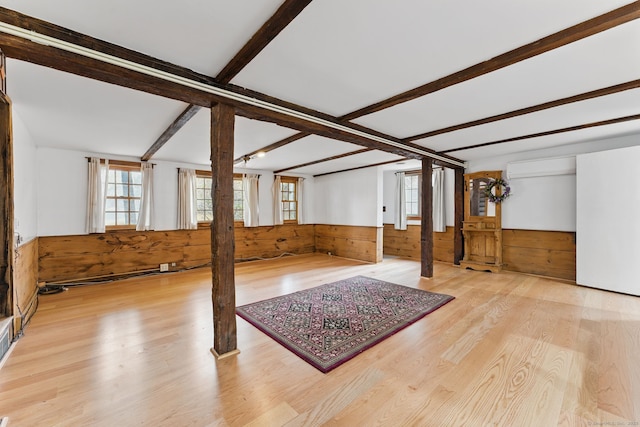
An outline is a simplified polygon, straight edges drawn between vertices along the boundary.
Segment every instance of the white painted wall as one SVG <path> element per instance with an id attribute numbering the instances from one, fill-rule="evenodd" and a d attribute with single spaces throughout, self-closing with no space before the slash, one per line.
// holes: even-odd
<path id="1" fill-rule="evenodd" d="M 640 163 L 640 146 L 587 154 L 577 156 L 577 248 L 576 280 L 578 284 L 640 296 L 640 273 L 636 265 L 640 259 L 640 180 L 638 172 Z"/>
<path id="2" fill-rule="evenodd" d="M 140 159 L 121 157 L 116 158 L 104 154 L 45 148 L 38 148 L 36 152 L 38 168 L 36 175 L 38 184 L 37 211 L 38 235 L 43 236 L 85 234 L 87 183 L 87 157 L 94 156 L 117 160 L 138 161 Z M 163 161 L 154 161 L 154 198 L 155 230 L 175 230 L 177 223 L 177 168 L 207 169 L 207 166 Z M 273 208 L 272 189 L 274 176 L 272 172 L 236 169 L 235 173 L 257 173 L 261 175 L 259 183 L 259 205 L 260 225 L 273 225 Z M 314 220 L 314 191 L 313 178 L 305 176 L 305 192 L 307 196 L 303 200 L 307 221 L 311 224 Z"/>
<path id="3" fill-rule="evenodd" d="M 560 175 L 556 176 L 515 179 L 509 180 L 513 195 L 502 204 L 502 228 L 559 231 L 576 231 L 576 175 Z M 640 144 L 639 136 L 630 135 L 611 139 L 593 141 L 556 147 L 551 149 L 532 151 L 472 161 L 468 163 L 467 173 L 486 170 L 502 170 L 506 180 L 506 167 L 508 162 L 556 157 L 588 153 Z"/>
<path id="4" fill-rule="evenodd" d="M 385 171 L 383 177 L 383 204 L 385 211 L 383 215 L 383 222 L 386 224 L 394 224 L 395 206 L 394 200 L 396 180 L 395 171 Z M 454 216 L 455 206 L 454 202 L 455 194 L 455 172 L 451 169 L 445 168 L 444 190 L 445 198 L 445 218 L 447 226 L 454 226 Z M 420 225 L 420 221 L 414 220 L 409 220 L 408 224 Z"/>
<path id="5" fill-rule="evenodd" d="M 369 226 L 382 227 L 382 195 L 383 191 L 382 170 L 379 166 L 347 172 L 339 173 L 314 178 L 315 192 L 315 223 L 319 224 L 342 225 Z"/>
<path id="6" fill-rule="evenodd" d="M 21 119 L 18 113 L 14 110 L 12 113 L 13 121 L 13 138 L 14 174 L 14 204 L 15 232 L 19 234 L 24 243 L 34 238 L 38 235 L 37 223 L 37 200 L 38 188 L 36 180 L 33 177 L 37 175 L 36 152 L 36 146 L 27 128 Z"/>

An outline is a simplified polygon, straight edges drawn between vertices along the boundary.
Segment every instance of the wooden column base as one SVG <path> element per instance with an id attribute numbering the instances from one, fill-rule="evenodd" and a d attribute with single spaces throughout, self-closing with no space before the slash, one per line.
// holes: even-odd
<path id="1" fill-rule="evenodd" d="M 240 353 L 240 350 L 236 349 L 225 353 L 223 354 L 218 354 L 214 348 L 209 349 L 216 359 L 217 360 L 223 359 L 236 355 Z"/>

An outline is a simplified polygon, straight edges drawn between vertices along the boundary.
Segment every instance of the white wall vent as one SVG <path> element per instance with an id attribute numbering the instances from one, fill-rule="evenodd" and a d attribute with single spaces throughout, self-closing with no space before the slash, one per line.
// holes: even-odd
<path id="1" fill-rule="evenodd" d="M 512 179 L 538 177 L 561 175 L 572 175 L 576 173 L 576 156 L 569 156 L 567 157 L 562 157 L 539 159 L 525 161 L 511 162 L 507 164 L 507 178 Z"/>

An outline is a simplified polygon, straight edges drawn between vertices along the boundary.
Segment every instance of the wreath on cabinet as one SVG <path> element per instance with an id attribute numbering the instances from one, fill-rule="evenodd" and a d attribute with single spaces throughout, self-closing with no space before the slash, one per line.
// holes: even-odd
<path id="1" fill-rule="evenodd" d="M 484 194 L 489 201 L 495 204 L 501 203 L 503 201 L 511 195 L 511 189 L 507 181 L 500 178 L 493 180 L 486 186 L 484 190 Z M 495 188 L 500 188 L 500 195 L 496 195 L 492 190 Z"/>

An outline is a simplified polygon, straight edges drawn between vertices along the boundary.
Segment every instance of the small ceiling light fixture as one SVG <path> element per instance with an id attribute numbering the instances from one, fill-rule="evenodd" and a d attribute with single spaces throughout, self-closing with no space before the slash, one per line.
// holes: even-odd
<path id="1" fill-rule="evenodd" d="M 262 151 L 260 151 L 256 153 L 256 156 L 259 158 L 261 158 L 265 156 L 266 154 L 266 152 Z"/>

